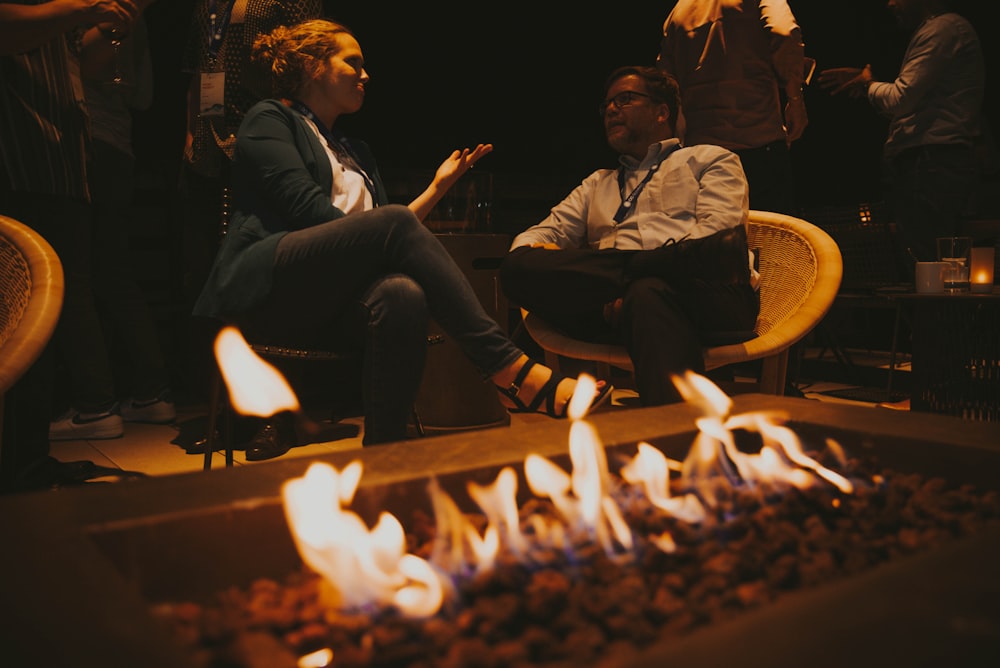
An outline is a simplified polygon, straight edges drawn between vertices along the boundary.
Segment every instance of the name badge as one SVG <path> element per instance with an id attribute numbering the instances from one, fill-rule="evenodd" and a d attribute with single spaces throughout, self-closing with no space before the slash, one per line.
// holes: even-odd
<path id="1" fill-rule="evenodd" d="M 204 117 L 220 117 L 224 115 L 224 100 L 225 72 L 201 72 L 200 78 L 199 114 Z"/>

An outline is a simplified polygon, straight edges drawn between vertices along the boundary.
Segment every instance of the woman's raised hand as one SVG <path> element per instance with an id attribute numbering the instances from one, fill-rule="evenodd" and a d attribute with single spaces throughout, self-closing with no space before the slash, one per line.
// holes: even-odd
<path id="1" fill-rule="evenodd" d="M 430 185 L 409 204 L 409 208 L 413 211 L 419 220 L 423 221 L 431 211 L 436 204 L 459 179 L 464 174 L 480 159 L 493 150 L 492 144 L 479 144 L 473 149 L 466 148 L 461 150 L 455 150 L 437 169 Z"/>
<path id="2" fill-rule="evenodd" d="M 467 148 L 453 151 L 451 155 L 442 162 L 435 173 L 434 184 L 443 192 L 448 189 L 481 158 L 493 151 L 493 144 L 479 144 L 473 149 Z"/>

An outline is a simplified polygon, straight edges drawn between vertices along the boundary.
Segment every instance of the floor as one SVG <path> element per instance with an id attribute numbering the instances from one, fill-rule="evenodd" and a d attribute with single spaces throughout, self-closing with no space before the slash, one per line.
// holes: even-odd
<path id="1" fill-rule="evenodd" d="M 180 404 L 176 423 L 169 425 L 127 423 L 124 436 L 119 439 L 52 442 L 51 455 L 62 461 L 89 460 L 102 467 L 154 476 L 191 472 L 203 470 L 204 456 L 200 454 L 188 454 L 185 447 L 206 434 L 206 406 Z M 799 379 L 793 385 L 804 397 L 816 400 L 863 405 L 878 409 L 908 409 L 906 402 L 891 404 L 878 401 L 880 388 L 865 388 L 837 381 Z M 335 451 L 362 448 L 363 426 L 360 416 L 343 419 L 340 424 L 356 425 L 357 435 L 293 448 L 282 457 L 311 457 Z M 854 364 L 874 368 L 886 365 L 888 361 L 885 354 L 852 350 L 851 359 Z M 629 390 L 615 390 L 611 406 L 622 408 L 635 404 L 635 393 Z M 514 414 L 511 421 L 532 421 L 549 419 L 540 414 L 526 415 Z M 871 395 L 867 401 L 826 394 L 830 392 L 841 394 L 846 389 L 849 396 L 856 389 L 860 395 Z M 242 451 L 236 450 L 234 454 L 235 465 L 240 466 L 262 463 L 246 461 Z M 224 458 L 220 452 L 213 456 L 213 467 L 224 467 Z M 908 362 L 904 358 L 896 368 L 900 377 L 908 371 Z M 820 350 L 805 350 L 804 359 L 826 354 Z M 735 388 L 741 383 L 737 377 Z"/>

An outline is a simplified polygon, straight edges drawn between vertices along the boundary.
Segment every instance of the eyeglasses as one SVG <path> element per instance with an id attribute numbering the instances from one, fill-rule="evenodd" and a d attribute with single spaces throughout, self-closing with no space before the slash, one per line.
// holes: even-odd
<path id="1" fill-rule="evenodd" d="M 637 91 L 623 91 L 610 98 L 606 99 L 599 105 L 597 110 L 599 116 L 604 117 L 609 105 L 612 105 L 619 110 L 626 106 L 630 106 L 636 102 L 638 98 L 646 98 L 651 100 L 655 99 L 651 96 Z"/>

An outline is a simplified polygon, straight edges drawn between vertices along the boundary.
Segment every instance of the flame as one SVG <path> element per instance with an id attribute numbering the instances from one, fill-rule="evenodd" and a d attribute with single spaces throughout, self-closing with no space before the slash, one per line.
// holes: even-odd
<path id="1" fill-rule="evenodd" d="M 572 473 L 567 475 L 557 466 L 539 455 L 530 454 L 525 463 L 525 474 L 530 488 L 539 496 L 548 496 L 571 530 L 585 533 L 595 538 L 609 555 L 613 555 L 619 546 L 629 551 L 633 544 L 632 533 L 611 496 L 610 476 L 604 447 L 594 427 L 582 419 L 596 391 L 596 381 L 589 376 L 581 375 L 571 400 L 569 414 L 572 419 L 569 438 Z M 563 533 L 555 532 L 560 541 Z M 548 536 L 554 532 L 544 531 Z"/>
<path id="2" fill-rule="evenodd" d="M 732 416 L 728 416 L 732 403 L 711 381 L 689 371 L 685 376 L 673 378 L 679 390 L 705 411 L 706 415 L 695 420 L 700 432 L 682 467 L 682 479 L 699 490 L 703 498 L 714 500 L 712 485 L 706 483 L 715 475 L 720 474 L 732 483 L 754 486 L 762 484 L 779 485 L 784 484 L 804 488 L 814 485 L 817 478 L 836 486 L 842 493 L 853 493 L 853 484 L 841 475 L 821 465 L 805 453 L 796 434 L 781 422 L 783 417 L 766 411 Z M 738 449 L 733 435 L 738 429 L 759 433 L 763 442 L 760 452 L 756 454 L 741 453 Z M 843 450 L 831 439 L 826 442 L 839 461 L 843 462 Z M 695 393 L 702 398 L 693 398 Z"/>
<path id="3" fill-rule="evenodd" d="M 299 657 L 297 664 L 298 668 L 325 668 L 331 664 L 333 660 L 333 651 L 328 648 L 324 648 Z"/>
<path id="4" fill-rule="evenodd" d="M 491 569 L 499 552 L 500 540 L 496 527 L 489 527 L 481 537 L 452 499 L 441 488 L 436 480 L 432 480 L 429 488 L 437 529 L 431 560 L 446 572 L 455 573 L 486 571 Z"/>
<path id="5" fill-rule="evenodd" d="M 488 521 L 488 532 L 491 528 L 496 532 L 498 539 L 516 554 L 524 554 L 527 550 L 527 543 L 520 531 L 519 522 L 519 514 L 516 500 L 517 494 L 517 475 L 511 467 L 504 467 L 491 486 L 483 486 L 470 482 L 467 487 L 470 496 L 485 513 Z"/>
<path id="6" fill-rule="evenodd" d="M 760 433 L 768 450 L 772 449 L 788 460 L 790 464 L 798 466 L 803 472 L 807 471 L 835 486 L 846 495 L 854 492 L 853 484 L 841 475 L 823 466 L 805 454 L 798 436 L 786 426 L 764 418 L 759 413 L 742 417 Z M 811 476 L 804 479 L 800 476 L 789 477 L 789 482 L 798 487 L 810 486 L 813 480 Z M 739 427 L 738 421 L 734 420 L 733 428 Z"/>
<path id="7" fill-rule="evenodd" d="M 580 420 L 585 417 L 593 400 L 597 393 L 597 381 L 591 376 L 587 374 L 580 374 L 577 380 L 577 384 L 575 388 L 567 409 L 567 414 L 570 419 L 575 421 Z"/>
<path id="8" fill-rule="evenodd" d="M 648 498 L 653 505 L 675 517 L 691 523 L 700 523 L 706 518 L 706 511 L 696 495 L 688 493 L 680 497 L 672 497 L 670 490 L 669 463 L 665 455 L 648 443 L 643 442 L 638 445 L 637 455 L 621 469 L 620 473 L 625 481 L 637 485 L 642 485 Z"/>
<path id="9" fill-rule="evenodd" d="M 342 473 L 330 465 L 317 462 L 310 465 L 303 477 L 288 480 L 282 489 L 286 515 L 299 551 L 306 564 L 322 576 L 331 587 L 335 605 L 349 609 L 393 605 L 408 616 L 422 617 L 434 614 L 443 602 L 443 586 L 432 567 L 419 557 L 405 554 L 405 535 L 399 521 L 389 513 L 382 513 L 375 527 L 369 530 L 360 517 L 341 506 L 351 499 L 360 476 L 361 463 L 354 461 Z"/>
<path id="10" fill-rule="evenodd" d="M 688 372 L 681 376 L 672 375 L 671 379 L 685 401 L 698 407 L 706 417 L 715 417 L 721 419 L 725 419 L 733 405 L 731 398 L 709 379 L 693 372 Z"/>
<path id="11" fill-rule="evenodd" d="M 298 411 L 299 403 L 294 393 L 281 373 L 252 350 L 238 329 L 228 325 L 220 331 L 215 342 L 215 354 L 224 380 L 229 391 L 230 401 L 235 410 L 245 415 L 268 417 L 282 411 Z"/>
<path id="12" fill-rule="evenodd" d="M 649 443 L 639 443 L 636 454 L 622 464 L 617 478 L 610 473 L 605 448 L 594 426 L 584 419 L 597 387 L 593 378 L 581 376 L 569 405 L 569 471 L 535 453 L 527 455 L 523 469 L 528 491 L 551 502 L 552 513 L 522 513 L 518 506 L 518 475 L 513 467 L 504 467 L 491 484 L 467 483 L 468 495 L 481 510 L 476 524 L 433 479 L 428 486 L 436 530 L 429 561 L 407 553 L 403 527 L 393 515 L 383 512 L 372 530 L 348 508 L 362 479 L 362 465 L 356 460 L 340 471 L 326 464 L 313 463 L 302 478 L 287 481 L 283 489 L 286 513 L 303 560 L 329 582 L 335 605 L 348 608 L 394 607 L 408 617 L 425 617 L 435 614 L 456 590 L 456 580 L 477 576 L 494 568 L 501 553 L 507 552 L 524 562 L 531 561 L 535 546 L 570 552 L 582 539 L 598 544 L 612 559 L 632 559 L 636 542 L 618 501 L 640 492 L 652 507 L 679 522 L 702 523 L 712 517 L 711 511 L 737 487 L 761 492 L 828 484 L 847 495 L 855 489 L 850 481 L 808 456 L 783 415 L 767 412 L 730 415 L 734 402 L 709 380 L 691 372 L 673 379 L 684 397 L 703 412 L 694 422 L 699 430 L 683 462 L 673 460 Z M 762 445 L 756 454 L 739 451 L 735 435 L 739 430 L 759 434 Z M 664 552 L 677 549 L 669 530 L 645 537 L 648 544 Z M 827 448 L 841 465 L 847 461 L 841 446 L 828 439 Z"/>

